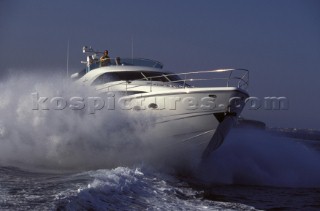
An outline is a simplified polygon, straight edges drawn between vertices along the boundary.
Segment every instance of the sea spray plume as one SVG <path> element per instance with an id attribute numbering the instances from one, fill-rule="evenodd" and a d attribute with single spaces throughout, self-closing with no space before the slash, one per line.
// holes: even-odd
<path id="1" fill-rule="evenodd" d="M 250 129 L 233 129 L 222 147 L 217 150 L 210 156 L 209 160 L 198 168 L 195 173 L 197 178 L 206 184 L 239 184 L 286 187 L 320 187 L 320 153 L 312 149 L 294 139 L 273 136 L 265 131 Z"/>
<path id="2" fill-rule="evenodd" d="M 61 96 L 68 99 L 72 96 L 96 96 L 96 93 L 86 87 L 76 86 L 58 77 L 54 78 L 37 77 L 36 75 L 20 76 L 10 77 L 9 80 L 0 84 L 1 91 L 0 96 L 1 100 L 0 107 L 0 165 L 36 166 L 43 168 L 55 168 L 80 169 L 116 166 L 122 163 L 126 164 L 134 161 L 138 153 L 134 153 L 133 149 L 137 148 L 142 143 L 136 134 L 143 131 L 147 126 L 145 118 L 136 115 L 135 118 L 129 118 L 125 112 L 111 110 L 113 111 L 102 110 L 98 113 L 94 114 L 89 114 L 84 110 L 76 111 L 68 109 L 60 110 L 32 110 L 32 104 L 31 93 L 37 92 L 41 96 L 51 97 L 56 96 Z"/>
<path id="3" fill-rule="evenodd" d="M 68 106 L 64 109 L 52 109 L 49 104 L 48 109 L 44 109 L 41 103 L 37 110 L 33 106 L 33 93 L 37 93 L 37 97 L 47 97 L 51 99 L 58 96 L 68 100 L 75 96 L 84 98 L 93 97 L 99 97 L 95 91 L 90 88 L 76 85 L 59 77 L 38 76 L 30 75 L 11 76 L 6 82 L 0 83 L 1 92 L 0 115 L 0 166 L 15 166 L 28 168 L 82 170 L 87 169 L 108 168 L 112 167 L 134 165 L 138 163 L 149 163 L 160 168 L 171 170 L 178 167 L 189 168 L 188 164 L 194 164 L 195 160 L 191 153 L 183 151 L 181 145 L 174 144 L 174 139 L 164 139 L 165 130 L 153 128 L 156 116 L 148 111 L 121 110 L 117 109 L 113 110 L 104 109 L 98 110 L 93 113 L 88 112 L 87 108 L 80 110 L 72 110 Z"/>

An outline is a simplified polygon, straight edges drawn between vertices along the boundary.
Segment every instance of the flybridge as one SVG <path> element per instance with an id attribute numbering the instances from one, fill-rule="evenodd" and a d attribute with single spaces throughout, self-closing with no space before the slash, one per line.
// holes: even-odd
<path id="1" fill-rule="evenodd" d="M 161 62 L 154 60 L 142 58 L 123 58 L 119 57 L 111 58 L 110 57 L 108 65 L 102 65 L 101 61 L 100 60 L 100 56 L 104 53 L 100 51 L 96 51 L 91 47 L 84 46 L 83 49 L 83 53 L 86 54 L 86 61 L 84 61 L 80 62 L 86 64 L 86 68 L 87 72 L 88 72 L 94 69 L 105 66 L 139 66 L 156 68 L 161 69 L 163 68 L 163 64 Z"/>

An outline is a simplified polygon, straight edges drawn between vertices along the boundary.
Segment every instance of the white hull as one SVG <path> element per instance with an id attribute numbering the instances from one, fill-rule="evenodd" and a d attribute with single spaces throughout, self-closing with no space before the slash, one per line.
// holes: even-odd
<path id="1" fill-rule="evenodd" d="M 165 145 L 172 146 L 179 148 L 183 148 L 196 153 L 204 151 L 222 120 L 224 115 L 232 113 L 233 116 L 237 117 L 243 108 L 244 104 L 238 105 L 240 107 L 235 107 L 229 103 L 229 99 L 233 97 L 239 97 L 243 99 L 247 98 L 247 94 L 236 89 L 229 89 L 229 88 L 217 90 L 214 88 L 203 88 L 190 91 L 191 90 L 180 92 L 177 89 L 175 92 L 164 94 L 166 93 L 141 94 L 122 97 L 130 102 L 131 104 L 129 111 L 138 114 L 141 112 L 146 113 L 156 120 L 149 125 L 149 133 L 153 134 L 153 138 L 157 137 L 165 142 Z M 214 95 L 217 97 L 211 101 L 215 104 L 210 108 L 205 108 L 201 107 L 201 99 L 208 98 L 209 95 Z M 183 104 L 183 100 L 188 98 L 195 99 L 196 105 L 192 104 L 191 107 L 186 106 L 186 100 Z M 147 106 L 151 104 L 156 104 L 159 108 L 154 109 Z M 215 115 L 216 113 L 220 118 L 222 115 L 222 119 L 218 119 Z"/>

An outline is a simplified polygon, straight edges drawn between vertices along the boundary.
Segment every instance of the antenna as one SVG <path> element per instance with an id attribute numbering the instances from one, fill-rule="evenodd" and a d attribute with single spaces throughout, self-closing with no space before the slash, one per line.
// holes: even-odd
<path id="1" fill-rule="evenodd" d="M 131 37 L 131 55 L 133 61 L 133 34 Z"/>
<path id="2" fill-rule="evenodd" d="M 67 50 L 67 79 L 69 76 L 69 41 L 68 39 Z"/>

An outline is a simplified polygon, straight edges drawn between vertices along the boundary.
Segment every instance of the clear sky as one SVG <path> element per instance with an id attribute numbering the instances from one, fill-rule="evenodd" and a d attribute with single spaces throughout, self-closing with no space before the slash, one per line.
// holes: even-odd
<path id="1" fill-rule="evenodd" d="M 82 68 L 80 61 L 84 59 L 82 52 L 82 45 L 89 45 L 100 50 L 108 49 L 111 57 L 120 56 L 131 56 L 131 42 L 133 38 L 134 56 L 155 59 L 163 62 L 166 70 L 176 72 L 222 68 L 245 68 L 250 70 L 250 94 L 260 98 L 272 96 L 289 98 L 290 106 L 288 111 L 269 111 L 262 109 L 253 111 L 247 109 L 243 112 L 245 117 L 265 121 L 269 126 L 280 127 L 294 127 L 320 129 L 320 15 L 320 0 L 209 0 L 196 1 L 186 0 L 165 0 L 161 1 L 143 0 L 86 1 L 54 0 L 0 0 L 0 80 L 4 80 L 13 72 L 28 72 L 65 71 L 68 39 L 70 43 L 70 57 L 69 66 L 72 73 Z"/>

